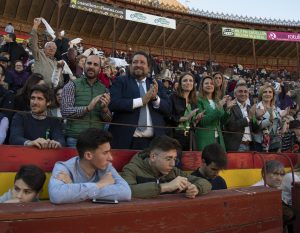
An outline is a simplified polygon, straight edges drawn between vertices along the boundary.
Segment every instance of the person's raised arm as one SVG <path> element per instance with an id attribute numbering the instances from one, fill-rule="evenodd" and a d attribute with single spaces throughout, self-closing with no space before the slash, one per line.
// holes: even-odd
<path id="1" fill-rule="evenodd" d="M 37 60 L 39 55 L 38 56 L 39 51 L 38 42 L 38 36 L 37 31 L 39 26 L 41 22 L 41 18 L 35 18 L 34 21 L 31 33 L 32 43 L 31 48 L 33 55 L 34 59 Z"/>

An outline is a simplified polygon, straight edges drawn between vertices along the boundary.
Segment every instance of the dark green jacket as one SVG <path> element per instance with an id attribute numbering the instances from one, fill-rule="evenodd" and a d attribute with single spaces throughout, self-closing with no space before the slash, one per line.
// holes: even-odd
<path id="1" fill-rule="evenodd" d="M 211 189 L 211 184 L 205 179 L 190 175 L 187 174 L 174 166 L 173 170 L 169 174 L 162 176 L 154 172 L 149 163 L 149 157 L 147 153 L 142 152 L 135 155 L 128 164 L 124 166 L 123 171 L 121 175 L 127 182 L 130 186 L 132 192 L 132 196 L 136 198 L 150 198 L 157 197 L 160 193 L 161 189 L 160 187 L 160 183 L 166 183 L 171 181 L 178 176 L 187 177 L 189 182 L 193 184 L 197 187 L 199 191 L 199 195 L 208 193 Z"/>
<path id="2" fill-rule="evenodd" d="M 67 120 L 66 134 L 67 136 L 77 138 L 81 131 L 91 127 L 99 128 L 103 128 L 103 125 L 99 122 L 101 119 L 101 106 L 99 102 L 91 112 L 87 113 L 82 117 L 81 117 L 79 121 L 73 120 Z M 75 85 L 75 101 L 74 106 L 87 106 L 93 98 L 101 94 L 105 94 L 105 86 L 99 81 L 95 82 L 91 87 L 84 76 L 73 81 Z"/>

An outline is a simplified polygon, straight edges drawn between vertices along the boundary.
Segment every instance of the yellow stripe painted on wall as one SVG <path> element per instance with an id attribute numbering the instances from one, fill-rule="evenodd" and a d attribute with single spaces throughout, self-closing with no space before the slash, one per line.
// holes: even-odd
<path id="1" fill-rule="evenodd" d="M 222 176 L 225 180 L 227 184 L 228 188 L 246 187 L 254 184 L 260 180 L 261 178 L 261 169 L 231 169 L 229 170 L 224 170 L 220 172 L 220 176 Z M 13 183 L 16 172 L 1 172 L 0 175 L 0 196 L 6 192 L 11 188 L 13 187 Z M 46 181 L 43 188 L 42 192 L 40 196 L 40 199 L 48 199 L 48 184 L 51 173 L 46 173 L 47 177 Z M 290 169 L 286 167 L 286 171 L 290 171 Z"/>
<path id="2" fill-rule="evenodd" d="M 231 170 L 225 170 L 221 171 L 219 175 L 223 177 L 225 180 L 227 184 L 228 188 L 246 187 L 254 184 L 260 180 L 261 178 L 261 169 L 233 169 Z"/>
<path id="3" fill-rule="evenodd" d="M 233 169 L 231 170 L 225 170 L 220 172 L 220 174 L 225 180 L 227 184 L 228 188 L 245 187 L 250 186 L 254 184 L 261 179 L 261 176 L 260 169 Z M 0 179 L 1 183 L 0 188 L 0 196 L 4 193 L 8 191 L 8 189 L 12 188 L 14 183 L 14 179 L 16 174 L 15 172 L 1 172 L 0 175 Z M 47 177 L 46 181 L 39 199 L 48 199 L 48 184 L 51 173 L 46 173 Z"/>

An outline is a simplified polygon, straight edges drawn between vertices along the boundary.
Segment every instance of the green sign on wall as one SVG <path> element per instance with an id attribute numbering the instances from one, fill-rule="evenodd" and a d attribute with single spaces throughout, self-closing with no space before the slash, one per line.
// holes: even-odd
<path id="1" fill-rule="evenodd" d="M 222 27 L 222 34 L 223 36 L 234 37 L 250 39 L 265 40 L 267 40 L 267 32 L 265 31 L 252 30 L 246 29 L 234 28 Z"/>

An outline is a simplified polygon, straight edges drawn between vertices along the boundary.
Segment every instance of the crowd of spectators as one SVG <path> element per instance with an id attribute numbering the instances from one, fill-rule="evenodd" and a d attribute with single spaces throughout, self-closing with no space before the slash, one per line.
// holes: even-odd
<path id="1" fill-rule="evenodd" d="M 163 114 L 164 119 L 161 124 L 152 126 L 173 127 L 164 132 L 179 139 L 184 149 L 202 150 L 205 145 L 215 142 L 220 143 L 226 151 L 246 150 L 269 151 L 291 151 L 295 152 L 299 150 L 298 140 L 300 136 L 298 130 L 300 117 L 298 113 L 300 101 L 299 91 L 300 85 L 299 81 L 292 81 L 290 73 L 286 70 L 268 71 L 262 68 L 255 70 L 248 69 L 238 64 L 226 68 L 222 67 L 215 61 L 207 61 L 204 65 L 196 61 L 184 59 L 180 60 L 163 60 L 153 55 L 149 55 L 149 69 L 147 76 L 158 82 L 159 92 L 163 91 L 167 94 L 170 111 Z M 131 61 L 132 57 L 130 53 L 119 51 L 109 54 L 100 49 L 92 48 L 84 48 L 80 40 L 74 43 L 61 32 L 54 41 L 48 36 L 37 34 L 42 20 L 35 19 L 29 41 L 17 44 L 12 24 L 7 25 L 7 34 L 3 36 L 0 51 L 0 92 L 1 122 L 1 138 L 7 138 L 1 143 L 9 143 L 9 138 L 14 112 L 5 109 L 33 112 L 30 103 L 32 88 L 37 84 L 45 84 L 49 86 L 51 100 L 47 108 L 48 116 L 74 118 L 70 121 L 62 120 L 64 133 L 67 138 L 71 121 L 74 125 L 85 125 L 78 120 L 102 121 L 95 125 L 107 122 L 104 127 L 109 129 L 109 122 L 127 124 L 128 120 L 115 120 L 119 115 L 119 106 L 115 104 L 114 93 L 118 85 L 114 85 L 116 80 L 131 75 L 128 65 Z M 99 67 L 96 71 L 97 81 L 105 86 L 98 94 L 108 94 L 107 111 L 111 110 L 112 116 L 108 117 L 92 118 L 81 109 L 81 113 L 70 111 L 70 98 L 74 93 L 74 88 L 82 77 L 87 76 L 86 59 L 92 55 L 99 57 Z M 88 112 L 92 111 L 95 106 L 89 105 L 91 100 L 87 97 Z M 232 144 L 232 138 L 237 139 L 238 143 Z"/>
<path id="2" fill-rule="evenodd" d="M 156 136 L 167 135 L 178 140 L 184 150 L 202 150 L 215 142 L 225 151 L 299 152 L 300 138 L 300 82 L 292 80 L 288 70 L 268 71 L 264 69 L 250 70 L 238 64 L 223 69 L 217 62 L 213 61 L 202 64 L 195 61 L 159 59 L 142 51 L 135 52 L 133 55 L 119 51 L 109 54 L 100 49 L 83 47 L 80 40 L 75 43 L 67 38 L 62 33 L 54 40 L 48 37 L 39 36 L 38 32 L 42 19 L 35 18 L 30 41 L 18 44 L 13 30 L 9 24 L 0 48 L 0 144 L 5 143 L 15 145 L 33 146 L 41 149 L 67 146 L 74 147 L 81 132 L 92 127 L 111 131 L 113 136 L 112 148 L 145 150 Z M 207 173 L 206 167 L 211 166 L 211 159 L 207 158 L 206 165 L 197 172 Z M 214 185 L 227 187 L 222 180 Z M 218 167 L 223 168 L 225 163 Z"/>

